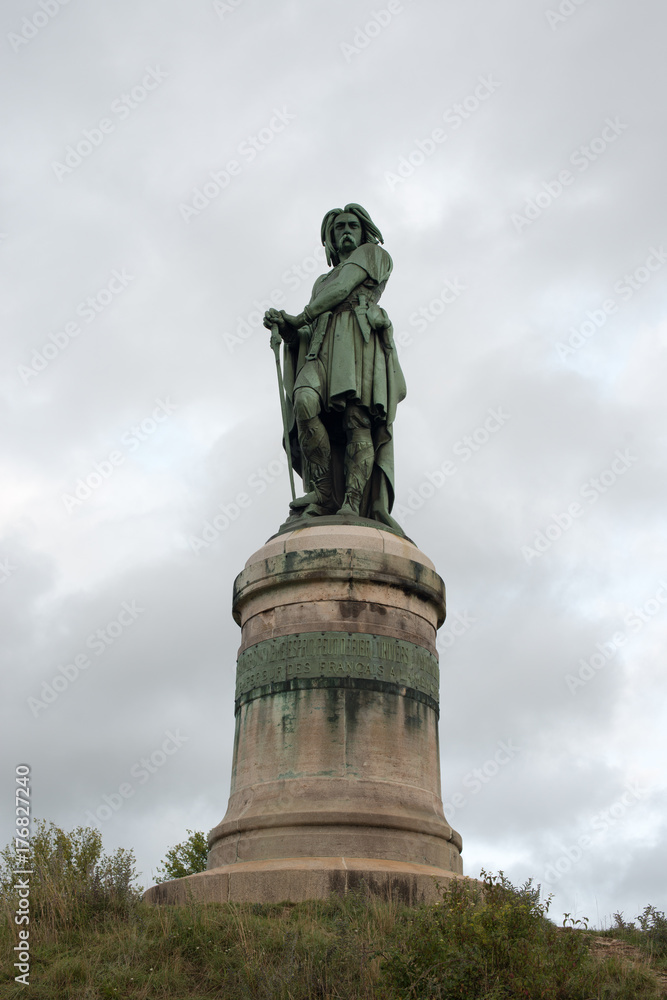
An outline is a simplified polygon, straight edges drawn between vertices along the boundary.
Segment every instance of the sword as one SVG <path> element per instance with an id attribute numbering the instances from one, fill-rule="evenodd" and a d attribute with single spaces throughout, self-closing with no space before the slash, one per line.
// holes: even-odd
<path id="1" fill-rule="evenodd" d="M 280 361 L 280 346 L 282 342 L 277 324 L 271 324 L 271 333 L 270 344 L 275 356 L 282 416 L 284 435 L 284 444 L 286 452 L 291 491 L 293 501 L 296 500 L 289 434 L 289 430 L 287 422 L 286 402 L 282 371 Z"/>

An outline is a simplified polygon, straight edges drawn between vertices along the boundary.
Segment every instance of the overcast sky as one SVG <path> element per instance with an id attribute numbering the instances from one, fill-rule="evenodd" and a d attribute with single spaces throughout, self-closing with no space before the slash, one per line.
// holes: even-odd
<path id="1" fill-rule="evenodd" d="M 359 201 L 381 229 L 395 268 L 382 301 L 392 319 L 409 391 L 396 419 L 396 517 L 446 580 L 449 622 L 440 633 L 442 782 L 447 818 L 463 836 L 465 873 L 502 869 L 516 883 L 532 877 L 555 895 L 551 913 L 558 922 L 566 911 L 600 924 L 620 909 L 632 920 L 648 902 L 665 910 L 667 565 L 665 485 L 667 279 L 665 9 L 660 0 L 454 0 L 218 1 L 6 0 L 0 13 L 4 49 L 1 240 L 5 310 L 0 561 L 3 675 L 2 843 L 12 838 L 14 767 L 32 766 L 33 813 L 69 829 L 110 813 L 123 784 L 129 797 L 101 825 L 105 848 L 134 847 L 145 886 L 168 847 L 221 821 L 229 796 L 235 660 L 240 634 L 230 615 L 232 579 L 285 518 L 288 499 L 274 361 L 258 316 L 271 302 L 295 314 L 307 303 L 314 278 L 327 269 L 318 250 L 321 218 L 330 208 Z"/>

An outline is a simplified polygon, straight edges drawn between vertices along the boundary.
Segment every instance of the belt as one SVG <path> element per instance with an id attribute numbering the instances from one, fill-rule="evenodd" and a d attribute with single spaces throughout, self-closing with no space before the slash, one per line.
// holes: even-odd
<path id="1" fill-rule="evenodd" d="M 355 311 L 358 307 L 358 303 L 353 303 L 346 300 L 338 305 L 331 309 L 330 312 L 335 315 L 345 311 Z"/>

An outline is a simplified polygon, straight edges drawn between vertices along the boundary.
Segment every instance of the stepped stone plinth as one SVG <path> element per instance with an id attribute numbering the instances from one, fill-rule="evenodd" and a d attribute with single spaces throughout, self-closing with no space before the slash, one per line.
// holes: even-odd
<path id="1" fill-rule="evenodd" d="M 319 898 L 363 887 L 372 894 L 413 903 L 437 899 L 437 884 L 461 874 L 461 836 L 446 823 L 441 799 L 439 755 L 439 667 L 434 638 L 445 617 L 445 586 L 430 560 L 410 541 L 377 526 L 377 522 L 318 523 L 277 535 L 249 559 L 234 586 L 233 614 L 243 633 L 237 661 L 234 752 L 229 806 L 221 822 L 209 834 L 208 871 L 152 887 L 144 897 L 152 903 L 235 900 L 265 902 Z"/>

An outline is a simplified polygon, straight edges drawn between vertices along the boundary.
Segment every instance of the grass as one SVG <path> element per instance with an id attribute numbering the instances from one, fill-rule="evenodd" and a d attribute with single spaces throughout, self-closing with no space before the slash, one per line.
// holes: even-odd
<path id="1" fill-rule="evenodd" d="M 150 907 L 128 890 L 109 907 L 103 906 L 98 883 L 90 907 L 80 894 L 63 895 L 55 880 L 44 886 L 30 925 L 30 986 L 15 984 L 11 958 L 0 966 L 0 999 L 77 1000 L 120 998 L 124 1000 L 202 1000 L 216 996 L 225 1000 L 311 1000 L 363 1000 L 367 998 L 449 1000 L 654 1000 L 667 994 L 657 973 L 666 968 L 667 935 L 664 915 L 648 906 L 639 927 L 624 923 L 604 932 L 555 925 L 546 918 L 548 903 L 540 903 L 539 890 L 529 882 L 516 889 L 501 875 L 482 874 L 484 886 L 454 881 L 443 890 L 439 904 L 409 908 L 356 895 L 296 904 L 192 904 L 180 907 Z M 0 920 L 0 953 L 7 958 L 17 940 L 11 896 L 4 892 L 5 917 Z"/>

